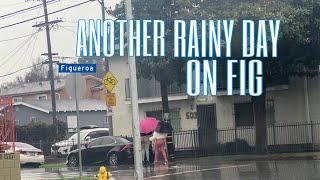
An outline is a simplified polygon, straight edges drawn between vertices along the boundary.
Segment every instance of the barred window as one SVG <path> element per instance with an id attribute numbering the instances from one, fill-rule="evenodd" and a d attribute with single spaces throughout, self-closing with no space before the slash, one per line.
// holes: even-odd
<path id="1" fill-rule="evenodd" d="M 252 126 L 254 125 L 253 112 L 253 106 L 252 102 L 247 102 L 249 103 L 238 103 L 234 104 L 234 109 L 235 123 L 236 127 L 247 126 Z"/>
<path id="2" fill-rule="evenodd" d="M 247 102 L 249 103 L 240 103 L 234 104 L 234 113 L 236 125 L 236 127 L 247 126 L 252 126 L 254 125 L 253 110 L 253 106 L 252 102 Z M 266 107 L 266 121 L 267 125 L 272 125 L 275 123 L 274 104 L 274 100 L 270 99 L 269 98 L 266 102 L 265 109 Z"/>

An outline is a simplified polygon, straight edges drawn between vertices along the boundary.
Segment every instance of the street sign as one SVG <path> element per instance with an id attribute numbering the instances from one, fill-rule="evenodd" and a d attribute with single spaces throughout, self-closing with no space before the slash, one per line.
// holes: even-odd
<path id="1" fill-rule="evenodd" d="M 116 106 L 116 97 L 115 93 L 107 93 L 106 96 L 106 105 L 109 106 Z"/>
<path id="2" fill-rule="evenodd" d="M 71 74 L 67 76 L 65 84 L 66 84 L 65 86 L 66 90 L 68 93 L 72 98 L 72 99 L 76 99 L 75 91 L 75 87 L 77 90 L 77 99 L 81 99 L 84 94 L 86 90 L 86 84 L 85 80 L 81 74 Z M 76 81 L 76 88 L 75 86 L 75 80 Z"/>
<path id="3" fill-rule="evenodd" d="M 109 92 L 113 92 L 112 91 L 116 85 L 117 85 L 118 81 L 111 71 L 110 71 L 107 73 L 106 74 L 103 79 L 103 83 L 106 88 Z"/>
<path id="4" fill-rule="evenodd" d="M 59 73 L 96 73 L 96 64 L 70 64 L 62 63 L 64 64 L 59 64 Z"/>

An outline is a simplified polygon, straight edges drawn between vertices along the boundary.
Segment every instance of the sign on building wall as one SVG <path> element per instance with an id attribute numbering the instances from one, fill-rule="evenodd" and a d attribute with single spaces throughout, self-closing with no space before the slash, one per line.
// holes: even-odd
<path id="1" fill-rule="evenodd" d="M 77 128 L 77 116 L 67 116 L 67 122 L 68 132 L 76 132 Z"/>
<path id="2" fill-rule="evenodd" d="M 186 119 L 197 119 L 197 112 L 186 112 Z"/>

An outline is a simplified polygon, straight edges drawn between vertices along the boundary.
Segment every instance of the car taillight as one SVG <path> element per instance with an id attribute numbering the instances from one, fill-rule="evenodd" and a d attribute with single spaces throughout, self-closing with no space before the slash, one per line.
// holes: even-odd
<path id="1" fill-rule="evenodd" d="M 128 144 L 124 146 L 121 150 L 121 151 L 130 150 L 130 148 L 133 146 L 130 144 Z"/>
<path id="2" fill-rule="evenodd" d="M 41 152 L 36 153 L 39 155 L 43 155 L 43 154 L 42 150 Z"/>

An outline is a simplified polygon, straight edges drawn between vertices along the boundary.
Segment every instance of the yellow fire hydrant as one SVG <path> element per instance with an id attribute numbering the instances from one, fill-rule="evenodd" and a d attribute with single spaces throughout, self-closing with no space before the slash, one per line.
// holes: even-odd
<path id="1" fill-rule="evenodd" d="M 99 171 L 99 172 L 96 177 L 97 177 L 98 180 L 110 180 L 108 179 L 113 176 L 112 175 L 110 172 L 108 172 L 106 167 L 104 166 L 100 166 Z"/>

